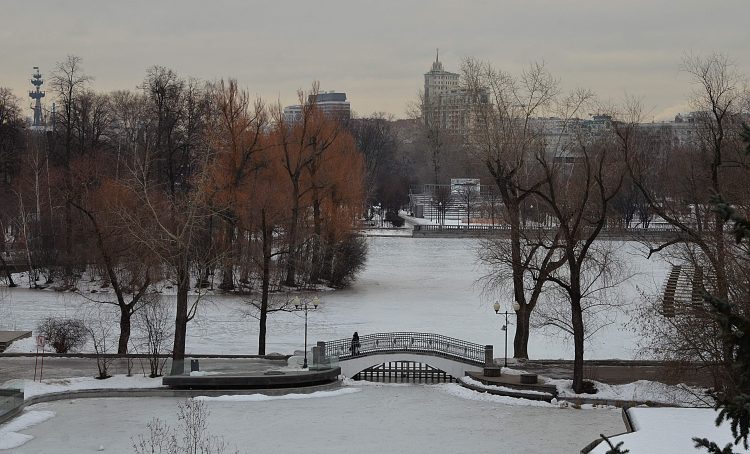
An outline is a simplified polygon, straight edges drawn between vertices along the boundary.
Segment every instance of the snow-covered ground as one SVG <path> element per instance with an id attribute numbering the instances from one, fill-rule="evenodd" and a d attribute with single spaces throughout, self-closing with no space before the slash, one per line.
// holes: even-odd
<path id="1" fill-rule="evenodd" d="M 102 381 L 93 377 L 74 377 L 62 379 L 46 379 L 41 382 L 25 379 L 20 379 L 10 380 L 1 385 L 2 388 L 9 388 L 24 390 L 24 399 L 46 394 L 71 391 L 94 389 L 129 389 L 152 388 L 162 388 L 162 377 L 152 378 L 141 375 L 134 375 L 129 377 L 124 375 L 115 375 Z"/>
<path id="2" fill-rule="evenodd" d="M 342 390 L 277 397 L 255 395 L 205 399 L 211 414 L 208 427 L 243 452 L 380 452 L 385 450 L 411 452 L 576 452 L 602 434 L 624 433 L 619 409 L 583 407 L 584 409 L 473 392 L 454 384 L 432 385 L 374 385 L 348 381 Z M 350 337 L 355 330 L 361 334 L 394 331 L 432 332 L 476 342 L 494 344 L 499 357 L 503 346 L 502 318 L 495 315 L 492 306 L 496 298 L 508 308 L 509 295 L 483 295 L 475 280 L 485 271 L 475 258 L 479 239 L 395 238 L 369 237 L 370 253 L 366 269 L 351 289 L 319 293 L 322 303 L 318 310 L 309 312 L 309 342 Z M 178 398 L 88 398 L 37 404 L 26 409 L 23 415 L 0 428 L 0 446 L 21 453 L 131 452 L 131 438 L 146 432 L 146 423 L 156 416 L 175 426 Z M 638 340 L 627 325 L 640 301 L 640 292 L 658 291 L 669 268 L 662 261 L 645 259 L 634 243 L 619 242 L 617 253 L 630 264 L 634 277 L 617 288 L 616 297 L 622 309 L 612 313 L 612 323 L 597 333 L 587 345 L 586 358 L 634 358 Z M 202 302 L 196 319 L 188 327 L 188 351 L 194 353 L 255 353 L 257 349 L 257 321 L 249 316 L 243 297 L 213 294 Z M 79 295 L 46 290 L 0 289 L 0 329 L 32 329 L 46 316 L 82 317 L 90 305 Z M 28 396 L 71 389 L 160 387 L 160 381 L 136 377 L 116 377 L 102 381 L 86 378 L 47 381 L 43 384 L 15 380 L 4 385 L 24 388 Z M 291 353 L 302 348 L 304 320 L 300 313 L 276 313 L 269 318 L 268 352 Z M 637 383 L 619 386 L 599 385 L 601 398 L 662 400 L 672 392 L 678 401 L 691 390 L 663 389 L 652 383 Z M 572 358 L 571 343 L 535 332 L 528 347 L 532 358 Z M 10 351 L 35 351 L 32 338 L 14 344 Z M 713 413 L 709 409 L 700 427 L 711 429 Z M 568 381 L 555 383 L 564 395 Z M 636 448 L 639 438 L 622 438 Z M 647 431 L 638 431 L 628 437 L 642 437 Z M 638 423 L 658 428 L 657 421 Z M 652 451 L 630 448 L 633 454 Z"/>
<path id="3" fill-rule="evenodd" d="M 619 409 L 602 408 L 582 410 L 557 407 L 549 404 L 525 405 L 521 401 L 473 392 L 454 384 L 432 385 L 374 385 L 358 384 L 320 395 L 302 395 L 293 399 L 232 396 L 221 399 L 205 399 L 209 410 L 208 427 L 213 434 L 223 436 L 230 446 L 236 446 L 241 453 L 286 453 L 301 452 L 342 454 L 394 452 L 479 453 L 518 452 L 528 453 L 577 452 L 601 433 L 615 433 L 624 431 Z M 178 398 L 80 399 L 34 405 L 26 410 L 40 420 L 54 412 L 54 417 L 31 427 L 14 431 L 15 437 L 34 437 L 13 453 L 81 453 L 101 451 L 107 453 L 132 453 L 131 438 L 146 433 L 146 424 L 155 416 L 175 427 Z M 507 405 L 511 400 L 522 405 Z"/>
<path id="4" fill-rule="evenodd" d="M 681 454 L 693 452 L 699 452 L 694 446 L 693 437 L 706 438 L 714 442 L 722 448 L 727 444 L 733 442 L 729 423 L 725 422 L 717 428 L 714 423 L 717 414 L 713 409 L 699 408 L 632 408 L 628 410 L 635 432 L 609 438 L 613 445 L 623 442 L 622 449 L 628 449 L 632 454 L 647 453 L 672 454 Z M 591 454 L 604 454 L 609 450 L 609 446 L 603 442 Z M 732 449 L 737 453 L 750 452 L 742 449 L 741 445 Z M 707 452 L 701 448 L 700 452 Z"/>
<path id="5" fill-rule="evenodd" d="M 546 379 L 543 384 L 556 386 L 559 398 L 573 401 L 577 398 L 588 399 L 595 399 L 601 401 L 622 401 L 649 402 L 688 407 L 713 405 L 713 401 L 705 395 L 705 390 L 690 387 L 683 385 L 669 385 L 657 382 L 642 380 L 626 384 L 614 385 L 593 381 L 594 385 L 597 389 L 597 394 L 575 394 L 572 388 L 572 380 L 552 379 Z M 489 391 L 516 392 L 519 390 L 497 385 L 486 385 L 467 376 L 459 378 L 461 381 L 476 388 L 485 389 Z M 524 390 L 523 393 L 528 394 L 549 395 L 549 393 L 537 391 Z M 510 375 L 521 371 L 504 369 L 503 374 Z"/>
<path id="6" fill-rule="evenodd" d="M 497 357 L 502 352 L 504 336 L 500 328 L 504 321 L 491 310 L 496 297 L 506 309 L 510 303 L 509 295 L 484 295 L 475 280 L 486 270 L 475 260 L 479 239 L 429 238 L 372 238 L 368 239 L 370 250 L 366 269 L 350 289 L 320 293 L 322 303 L 318 310 L 309 312 L 309 343 L 349 337 L 357 330 L 360 334 L 399 331 L 432 332 L 482 344 L 494 344 Z M 586 357 L 590 359 L 632 359 L 636 354 L 637 335 L 625 325 L 631 319 L 629 312 L 640 303 L 639 289 L 652 292 L 660 288 L 668 269 L 666 263 L 653 259 L 647 261 L 635 243 L 618 242 L 618 254 L 628 262 L 635 276 L 618 288 L 620 310 L 612 311 L 613 323 L 599 331 L 587 344 Z M 258 322 L 247 314 L 247 306 L 242 297 L 216 294 L 207 296 L 201 303 L 198 315 L 188 328 L 187 350 L 192 353 L 257 354 Z M 51 315 L 69 317 L 82 316 L 88 304 L 77 294 L 15 288 L 0 290 L 0 329 L 34 330 L 40 319 Z M 267 352 L 289 353 L 302 348 L 304 320 L 301 313 L 274 313 L 269 317 Z M 529 352 L 532 358 L 573 358 L 572 342 L 536 331 L 530 339 Z M 30 338 L 14 344 L 8 351 L 35 351 L 34 340 Z M 512 341 L 514 327 L 512 322 L 508 334 Z"/>

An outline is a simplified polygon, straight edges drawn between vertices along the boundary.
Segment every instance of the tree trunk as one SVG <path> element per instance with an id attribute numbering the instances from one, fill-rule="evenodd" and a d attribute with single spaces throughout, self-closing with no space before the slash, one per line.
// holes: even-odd
<path id="1" fill-rule="evenodd" d="M 584 355 L 584 337 L 585 335 L 583 317 L 583 311 L 581 303 L 582 298 L 580 290 L 580 267 L 573 265 L 570 268 L 570 287 L 569 292 L 571 308 L 571 322 L 573 330 L 574 346 L 573 390 L 577 393 L 583 393 L 583 377 Z"/>
<path id="2" fill-rule="evenodd" d="M 237 240 L 238 246 L 238 250 L 237 257 L 244 257 L 240 262 L 241 271 L 240 276 L 240 282 L 242 285 L 242 291 L 245 292 L 247 288 L 252 286 L 246 285 L 250 283 L 250 268 L 249 261 L 244 258 L 252 253 L 252 234 L 248 234 L 241 232 L 242 238 Z"/>
<path id="3" fill-rule="evenodd" d="M 583 376 L 584 354 L 584 328 L 581 305 L 579 301 L 571 305 L 572 311 L 572 319 L 574 343 L 574 360 L 573 383 L 573 388 L 576 393 L 583 393 Z"/>
<path id="4" fill-rule="evenodd" d="M 8 280 L 8 286 L 9 288 L 13 288 L 17 286 L 14 282 L 12 278 L 12 272 L 11 274 L 10 269 L 7 264 L 7 263 L 2 256 L 2 251 L 0 251 L 0 266 L 2 266 L 5 271 L 7 282 Z M 5 234 L 2 232 L 0 232 L 0 235 Z"/>
<path id="5" fill-rule="evenodd" d="M 128 346 L 129 340 L 131 333 L 131 314 L 129 308 L 120 306 L 121 313 L 120 314 L 120 334 L 118 342 L 118 354 L 127 354 L 128 350 Z"/>
<path id="6" fill-rule="evenodd" d="M 292 196 L 293 200 L 292 217 L 289 230 L 288 243 L 289 250 L 288 255 L 285 285 L 291 287 L 295 286 L 296 282 L 297 241 L 300 206 L 299 195 L 299 182 L 295 181 L 293 184 L 293 192 Z"/>
<path id="7" fill-rule="evenodd" d="M 520 317 L 518 321 L 514 338 L 514 358 L 528 359 L 528 349 L 530 308 L 527 305 L 524 290 L 524 269 L 521 256 L 521 235 L 520 212 L 517 198 L 513 196 L 507 191 L 503 191 L 503 198 L 507 208 L 511 237 L 511 253 L 514 300 L 520 307 L 519 313 Z"/>
<path id="8" fill-rule="evenodd" d="M 223 262 L 224 266 L 222 268 L 222 281 L 218 287 L 222 290 L 228 291 L 234 289 L 234 268 L 233 253 L 234 249 L 233 245 L 234 241 L 234 225 L 227 219 L 224 239 L 225 243 L 224 251 L 229 255 Z"/>
<path id="9" fill-rule="evenodd" d="M 272 230 L 266 224 L 265 210 L 261 210 L 263 259 L 262 262 L 262 288 L 261 303 L 259 323 L 259 332 L 258 355 L 266 355 L 265 347 L 266 343 L 267 326 L 267 317 L 270 277 L 270 271 L 272 248 L 272 239 L 273 241 Z"/>
<path id="10" fill-rule="evenodd" d="M 333 267 L 335 248 L 335 241 L 333 233 L 330 229 L 327 235 L 326 243 L 323 246 L 323 258 L 321 268 L 321 277 L 326 280 L 331 281 L 333 277 Z"/>
<path id="11" fill-rule="evenodd" d="M 178 270 L 177 302 L 175 320 L 175 330 L 172 357 L 172 362 L 171 375 L 178 375 L 184 373 L 184 364 L 186 340 L 186 334 L 188 318 L 188 293 L 190 286 L 189 273 L 185 266 L 183 269 Z"/>
<path id="12" fill-rule="evenodd" d="M 321 212 L 321 203 L 319 199 L 317 189 L 314 189 L 313 194 L 313 208 L 314 234 L 312 244 L 310 283 L 315 284 L 319 283 L 321 272 L 322 260 L 320 256 L 321 254 L 322 219 Z"/>
<path id="13" fill-rule="evenodd" d="M 514 358 L 528 359 L 529 324 L 531 311 L 529 305 L 523 304 L 520 308 L 518 312 L 516 312 L 517 324 L 514 339 Z"/>

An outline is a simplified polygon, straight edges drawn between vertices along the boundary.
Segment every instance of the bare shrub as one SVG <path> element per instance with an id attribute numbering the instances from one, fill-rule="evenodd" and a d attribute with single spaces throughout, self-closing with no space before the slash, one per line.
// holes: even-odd
<path id="1" fill-rule="evenodd" d="M 168 304 L 164 303 L 161 299 L 156 298 L 145 305 L 136 313 L 136 319 L 138 326 L 138 337 L 139 343 L 135 350 L 146 352 L 149 365 L 149 377 L 153 378 L 163 375 L 163 371 L 167 358 L 162 356 L 169 353 L 169 344 L 171 343 L 173 335 L 173 325 L 171 322 L 171 315 Z"/>
<path id="2" fill-rule="evenodd" d="M 81 348 L 85 345 L 88 334 L 84 321 L 79 319 L 68 319 L 52 317 L 46 317 L 37 327 L 38 334 L 45 336 L 47 343 L 51 345 L 57 353 L 67 353 L 73 350 L 77 350 Z"/>
<path id="3" fill-rule="evenodd" d="M 117 321 L 114 316 L 114 313 L 96 304 L 87 315 L 85 325 L 86 331 L 92 342 L 96 359 L 98 371 L 98 376 L 95 378 L 104 379 L 109 378 L 109 366 L 115 358 L 109 355 L 116 349 L 117 343 L 111 339 L 117 328 Z"/>
<path id="4" fill-rule="evenodd" d="M 156 453 L 173 454 L 224 454 L 228 449 L 223 437 L 211 435 L 208 430 L 207 419 L 210 414 L 204 402 L 191 399 L 188 399 L 178 405 L 178 424 L 176 428 L 171 427 L 163 421 L 157 418 L 152 419 L 147 426 L 149 431 L 146 437 L 142 434 L 131 440 L 136 454 L 152 454 Z M 239 453 L 236 449 L 233 453 Z"/>

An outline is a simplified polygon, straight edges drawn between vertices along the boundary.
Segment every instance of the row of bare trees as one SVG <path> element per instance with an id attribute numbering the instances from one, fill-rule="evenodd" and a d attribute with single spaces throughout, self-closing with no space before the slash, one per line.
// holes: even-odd
<path id="1" fill-rule="evenodd" d="M 29 272 L 29 284 L 76 288 L 84 273 L 93 274 L 112 290 L 113 297 L 101 301 L 115 306 L 120 313 L 118 353 L 127 352 L 132 316 L 166 286 L 176 290 L 173 356 L 176 369 L 184 358 L 187 323 L 195 316 L 202 290 L 215 284 L 223 290 L 248 294 L 259 312 L 260 328 L 259 354 L 265 354 L 265 324 L 272 292 L 302 287 L 347 285 L 363 265 L 367 247 L 352 231 L 353 222 L 362 214 L 365 195 L 363 158 L 346 126 L 322 114 L 306 93 L 299 92 L 304 111 L 299 122 L 287 123 L 280 105 L 268 105 L 242 91 L 234 80 L 206 83 L 181 77 L 165 67 L 150 67 L 138 91 L 94 92 L 78 57 L 71 56 L 57 65 L 51 83 L 59 109 L 53 124 L 41 131 L 25 129 L 19 119 L 12 134 L 6 131 L 6 119 L 0 125 L 0 145 L 4 175 L 2 200 L 3 248 L 24 256 Z M 18 109 L 18 100 L 4 95 L 0 116 L 8 109 Z M 21 114 L 14 111 L 6 114 L 17 119 Z M 314 83 L 310 95 L 318 92 Z"/>
<path id="2" fill-rule="evenodd" d="M 716 198 L 721 197 L 740 216 L 746 217 L 750 211 L 750 155 L 746 150 L 750 141 L 747 131 L 750 109 L 750 96 L 745 78 L 725 55 L 716 54 L 707 56 L 687 56 L 683 63 L 683 70 L 690 75 L 693 85 L 690 103 L 694 111 L 695 135 L 692 146 L 681 148 L 678 153 L 655 144 L 636 125 L 644 113 L 641 103 L 633 100 L 628 103 L 623 122 L 618 125 L 617 133 L 634 183 L 653 212 L 677 230 L 668 241 L 648 244 L 650 254 L 660 254 L 672 263 L 685 265 L 689 272 L 687 276 L 696 296 L 688 308 L 679 308 L 667 317 L 657 316 L 662 310 L 661 300 L 643 310 L 641 319 L 649 321 L 641 327 L 648 351 L 688 367 L 694 367 L 696 362 L 712 374 L 716 390 L 733 396 L 739 383 L 734 382 L 736 346 L 724 336 L 710 305 L 704 302 L 706 296 L 728 303 L 741 317 L 750 315 L 750 266 L 747 244 L 738 242 L 732 231 L 732 221 L 716 208 Z"/>
<path id="3" fill-rule="evenodd" d="M 745 213 L 750 202 L 747 157 L 743 155 L 739 134 L 749 111 L 740 76 L 725 56 L 687 57 L 684 68 L 697 84 L 693 102 L 696 137 L 687 143 L 660 140 L 652 128 L 644 127 L 642 103 L 628 98 L 623 106 L 602 106 L 589 91 L 576 90 L 564 95 L 557 80 L 540 64 L 533 64 L 517 76 L 496 69 L 489 64 L 468 58 L 463 65 L 463 81 L 474 99 L 469 140 L 471 156 L 486 167 L 502 200 L 504 221 L 510 228 L 510 240 L 485 240 L 479 256 L 491 269 L 483 279 L 488 289 L 510 288 L 517 311 L 518 324 L 514 341 L 515 357 L 528 358 L 527 344 L 532 326 L 553 325 L 572 335 L 575 350 L 573 389 L 583 391 L 584 340 L 597 328 L 591 315 L 618 301 L 611 290 L 630 274 L 612 251 L 612 244 L 599 238 L 602 231 L 620 213 L 628 224 L 637 213 L 645 226 L 653 216 L 674 227 L 674 237 L 660 243 L 645 241 L 652 253 L 660 252 L 677 263 L 690 263 L 697 271 L 698 284 L 723 299 L 747 304 L 750 286 L 746 259 L 727 232 L 726 224 L 708 203 L 712 194 L 723 194 Z M 673 359 L 702 360 L 728 368 L 729 351 L 721 352 L 716 327 L 701 311 L 692 311 L 685 321 L 666 321 L 656 312 L 644 319 L 662 326 L 651 346 Z M 531 203 L 553 220 L 554 229 L 539 230 L 523 228 L 523 207 Z M 606 113 L 586 122 L 580 119 L 592 110 Z M 543 300 L 546 307 L 532 324 L 532 313 Z M 686 350 L 686 335 L 690 334 L 693 348 Z M 710 359 L 698 349 L 714 350 Z"/>

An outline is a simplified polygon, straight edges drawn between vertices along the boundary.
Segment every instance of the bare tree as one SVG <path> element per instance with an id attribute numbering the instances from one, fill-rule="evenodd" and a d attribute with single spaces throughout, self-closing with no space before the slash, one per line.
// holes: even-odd
<path id="1" fill-rule="evenodd" d="M 478 211 L 479 207 L 479 203 L 481 196 L 480 192 L 475 183 L 465 183 L 459 185 L 455 192 L 454 197 L 466 212 L 467 220 L 467 225 L 471 225 L 471 219 L 472 213 Z"/>
<path id="2" fill-rule="evenodd" d="M 92 77 L 85 74 L 82 67 L 82 58 L 69 54 L 64 61 L 58 62 L 50 80 L 50 85 L 56 96 L 57 101 L 60 106 L 55 123 L 59 127 L 58 132 L 62 134 L 62 151 L 56 153 L 56 163 L 62 166 L 64 184 L 69 187 L 70 183 L 69 166 L 73 158 L 76 116 L 76 106 L 81 96 Z M 71 204 L 65 204 L 65 219 L 64 246 L 67 274 L 69 274 L 72 249 L 73 225 Z"/>
<path id="3" fill-rule="evenodd" d="M 13 93 L 11 89 L 4 87 L 0 87 L 0 188 L 7 186 L 18 170 L 17 163 L 19 151 L 23 148 L 23 120 L 20 107 L 20 101 Z"/>
<path id="4" fill-rule="evenodd" d="M 19 99 L 15 96 L 9 88 L 0 87 L 0 265 L 4 270 L 6 279 L 10 287 L 15 287 L 16 285 L 12 278 L 3 253 L 7 252 L 6 235 L 6 227 L 10 225 L 16 212 L 16 198 L 13 193 L 13 184 L 19 170 L 18 166 L 20 152 L 23 147 L 23 125 Z"/>
<path id="5" fill-rule="evenodd" d="M 121 224 L 121 219 L 117 213 L 128 194 L 118 182 L 109 178 L 101 167 L 101 160 L 95 157 L 84 157 L 76 160 L 71 166 L 71 186 L 66 192 L 66 198 L 75 209 L 83 215 L 84 223 L 80 227 L 92 241 L 91 248 L 95 252 L 90 260 L 101 267 L 107 283 L 113 290 L 116 299 L 95 299 L 100 303 L 116 306 L 120 312 L 118 354 L 127 354 L 131 330 L 131 319 L 140 307 L 148 294 L 153 291 L 151 285 L 159 274 L 155 256 L 137 249 L 138 242 L 133 240 L 128 234 L 128 229 Z M 84 295 L 90 301 L 92 296 Z"/>
<path id="6" fill-rule="evenodd" d="M 632 272 L 620 255 L 614 242 L 601 240 L 593 242 L 581 272 L 581 287 L 582 291 L 581 306 L 585 341 L 589 340 L 601 329 L 613 323 L 615 312 L 627 303 L 619 297 L 618 287 L 632 276 Z M 546 295 L 540 301 L 531 324 L 536 328 L 562 332 L 566 337 L 573 338 L 576 334 L 573 319 L 572 306 L 568 304 L 561 304 L 560 301 L 569 301 L 567 289 L 554 285 L 546 285 Z M 536 263 L 529 267 L 535 272 L 542 268 Z M 555 277 L 559 273 L 555 270 Z"/>
<path id="7" fill-rule="evenodd" d="M 370 206 L 376 205 L 382 198 L 386 176 L 384 169 L 389 168 L 389 161 L 393 159 L 397 145 L 395 133 L 393 129 L 391 116 L 381 113 L 374 113 L 370 117 L 353 119 L 348 122 L 347 128 L 355 139 L 357 147 L 363 154 L 365 163 L 365 173 L 366 203 Z"/>
<path id="8" fill-rule="evenodd" d="M 201 277 L 206 259 L 216 256 L 205 250 L 205 230 L 212 213 L 207 209 L 206 192 L 201 189 L 207 186 L 209 154 L 193 156 L 196 161 L 192 184 L 173 196 L 160 190 L 159 186 L 148 177 L 151 160 L 147 159 L 131 171 L 131 176 L 125 183 L 126 197 L 122 198 L 117 212 L 133 241 L 145 249 L 167 267 L 177 286 L 172 374 L 183 373 L 187 324 L 195 315 L 201 294 L 190 303 L 188 295 L 191 287 L 191 277 L 194 270 Z"/>
<path id="9" fill-rule="evenodd" d="M 517 312 L 518 325 L 514 340 L 514 358 L 528 358 L 529 320 L 544 282 L 540 282 L 530 293 L 525 292 L 528 270 L 524 266 L 534 260 L 528 253 L 546 252 L 533 247 L 527 251 L 525 258 L 523 250 L 522 206 L 527 198 L 533 197 L 533 190 L 540 185 L 545 175 L 538 175 L 534 156 L 544 151 L 545 147 L 555 148 L 559 145 L 544 137 L 533 119 L 551 111 L 559 93 L 558 83 L 542 64 L 533 64 L 518 77 L 496 69 L 490 64 L 467 58 L 462 69 L 464 83 L 471 96 L 472 103 L 471 140 L 473 157 L 483 163 L 493 180 L 503 204 L 504 218 L 510 229 L 510 260 L 498 260 L 487 255 L 490 264 L 506 266 L 510 265 L 513 297 L 519 308 Z M 571 109 L 561 121 L 564 125 L 579 110 Z M 499 283 L 497 279 L 484 279 L 486 284 Z M 536 278 L 545 278 L 550 272 L 541 272 Z M 540 263 L 554 265 L 549 259 L 542 259 Z M 505 250 L 495 246 L 496 253 Z M 503 271 L 498 270 L 499 276 L 504 276 Z M 560 140 L 553 136 L 551 140 Z"/>
<path id="10" fill-rule="evenodd" d="M 454 200 L 454 197 L 449 186 L 441 185 L 435 185 L 431 192 L 430 204 L 438 211 L 438 222 L 442 225 L 444 224 L 447 212 L 451 207 Z"/>
<path id="11" fill-rule="evenodd" d="M 192 271 L 197 268 L 199 242 L 202 237 L 201 231 L 205 226 L 205 219 L 211 215 L 204 210 L 205 205 L 201 195 L 196 191 L 174 201 L 170 201 L 152 192 L 148 184 L 141 181 L 141 188 L 135 187 L 137 200 L 146 208 L 142 218 L 135 218 L 132 212 L 121 210 L 121 214 L 134 236 L 135 240 L 145 247 L 167 266 L 177 285 L 174 346 L 172 351 L 173 357 L 172 374 L 182 373 L 184 361 L 187 324 L 195 315 L 200 296 L 190 303 L 188 297 L 191 286 Z"/>
<path id="12" fill-rule="evenodd" d="M 674 263 L 690 270 L 687 277 L 698 295 L 704 289 L 720 300 L 745 306 L 749 290 L 746 256 L 729 233 L 728 222 L 711 204 L 711 196 L 722 194 L 744 213 L 750 206 L 750 192 L 746 183 L 750 175 L 750 162 L 743 152 L 741 121 L 747 109 L 748 95 L 744 78 L 726 55 L 713 54 L 705 56 L 686 56 L 682 69 L 690 75 L 695 88 L 691 100 L 692 113 L 690 117 L 694 140 L 676 146 L 654 142 L 638 124 L 643 110 L 638 100 L 630 100 L 624 109 L 622 122 L 617 123 L 616 132 L 634 182 L 645 199 L 650 211 L 674 228 L 675 234 L 665 241 L 648 243 L 650 254 L 660 253 Z M 709 313 L 709 308 L 696 297 L 696 304 L 685 303 L 689 306 L 650 330 L 660 336 L 652 346 L 668 359 L 691 362 L 697 360 L 707 364 L 718 386 L 731 374 L 731 345 L 718 346 L 714 341 L 718 328 Z"/>
<path id="13" fill-rule="evenodd" d="M 613 140 L 607 133 L 592 137 L 586 135 L 580 126 L 577 132 L 577 143 L 574 149 L 564 151 L 567 157 L 572 150 L 574 158 L 570 163 L 557 159 L 555 154 L 537 153 L 536 158 L 543 172 L 544 180 L 533 192 L 547 207 L 558 223 L 555 241 L 546 243 L 546 249 L 557 249 L 557 259 L 565 263 L 546 278 L 561 289 L 570 308 L 570 323 L 574 344 L 574 365 L 573 388 L 578 394 L 584 390 L 583 376 L 584 344 L 586 333 L 584 314 L 587 308 L 587 295 L 594 286 L 608 281 L 611 276 L 611 266 L 606 258 L 610 255 L 600 253 L 601 244 L 597 240 L 610 215 L 612 201 L 620 189 L 625 175 L 625 165 Z M 603 125 L 606 131 L 609 120 L 605 119 Z M 587 279 L 587 274 L 593 274 L 594 279 Z M 578 105 L 577 99 L 572 105 Z"/>
<path id="14" fill-rule="evenodd" d="M 83 71 L 81 56 L 68 55 L 65 60 L 57 63 L 50 79 L 50 85 L 56 96 L 60 108 L 57 114 L 56 124 L 61 129 L 64 136 L 63 153 L 60 159 L 63 164 L 67 164 L 71 160 L 74 149 L 75 126 L 76 120 L 76 107 L 87 86 L 94 79 Z"/>
<path id="15" fill-rule="evenodd" d="M 437 95 L 431 99 L 426 99 L 424 92 L 420 91 L 417 96 L 417 100 L 409 109 L 408 115 L 417 121 L 419 126 L 416 142 L 419 152 L 419 159 L 429 163 L 429 169 L 428 174 L 423 176 L 424 180 L 434 184 L 439 184 L 444 181 L 457 166 L 459 162 L 466 163 L 467 161 L 462 159 L 463 151 L 462 144 L 466 141 L 461 131 L 449 124 L 450 108 L 441 100 L 441 95 Z"/>

